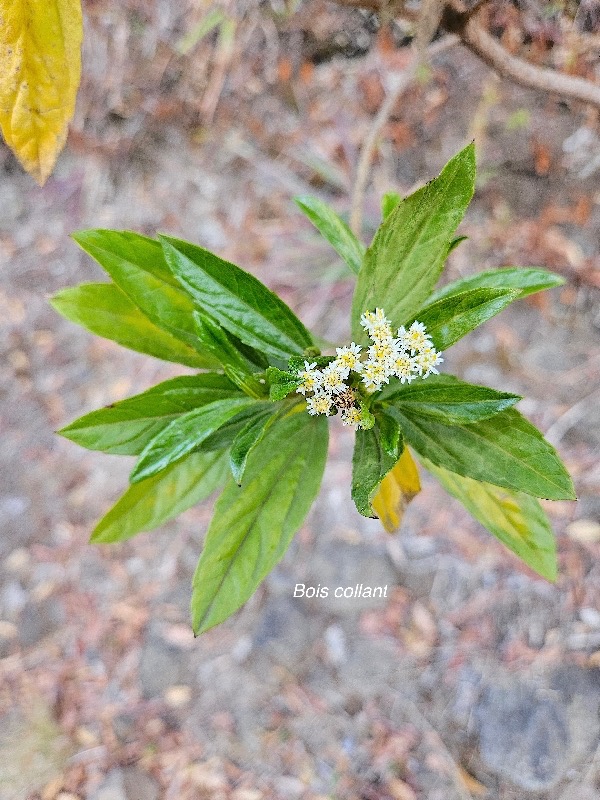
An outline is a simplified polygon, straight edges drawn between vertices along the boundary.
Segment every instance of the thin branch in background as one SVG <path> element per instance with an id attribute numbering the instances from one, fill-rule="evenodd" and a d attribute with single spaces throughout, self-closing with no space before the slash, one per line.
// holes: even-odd
<path id="1" fill-rule="evenodd" d="M 351 200 L 350 227 L 356 235 L 360 237 L 364 201 L 371 165 L 380 135 L 396 103 L 412 82 L 416 75 L 422 60 L 418 51 L 415 47 L 410 61 L 403 71 L 393 74 L 388 77 L 392 85 L 377 114 L 374 119 L 365 139 L 359 157 Z M 425 53 L 427 57 L 431 58 L 456 44 L 459 40 L 457 36 L 450 34 L 426 48 Z"/>
<path id="2" fill-rule="evenodd" d="M 460 31 L 456 31 L 464 45 L 502 76 L 525 87 L 537 89 L 569 99 L 588 103 L 600 109 L 600 86 L 582 78 L 565 74 L 556 70 L 540 67 L 510 54 L 478 21 L 476 15 L 468 19 Z"/>
<path id="3" fill-rule="evenodd" d="M 488 0 L 482 0 L 469 9 L 465 9 L 459 0 L 446 0 L 445 8 L 441 27 L 450 33 L 456 34 L 464 45 L 501 76 L 527 88 L 533 88 L 571 100 L 587 103 L 600 110 L 600 85 L 586 79 L 566 74 L 554 69 L 540 67 L 510 53 L 481 24 L 479 13 Z M 404 8 L 402 3 L 395 4 L 384 0 L 335 0 L 338 4 L 375 11 L 389 15 L 396 9 L 409 17 L 411 12 Z"/>

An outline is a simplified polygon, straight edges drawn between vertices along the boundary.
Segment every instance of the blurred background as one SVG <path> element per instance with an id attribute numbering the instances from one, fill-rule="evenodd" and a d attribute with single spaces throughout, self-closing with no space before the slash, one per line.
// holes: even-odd
<path id="1" fill-rule="evenodd" d="M 443 368 L 467 380 L 525 395 L 520 408 L 556 444 L 576 483 L 579 502 L 545 503 L 558 538 L 561 575 L 555 587 L 536 577 L 469 517 L 431 478 L 408 510 L 401 535 L 391 537 L 356 513 L 350 498 L 352 435 L 332 421 L 330 458 L 321 495 L 283 562 L 237 616 L 195 641 L 189 623 L 190 582 L 212 508 L 209 501 L 160 530 L 111 548 L 88 545 L 90 529 L 125 488 L 130 460 L 85 451 L 52 433 L 73 418 L 181 373 L 185 369 L 126 351 L 61 319 L 51 310 L 46 297 L 65 286 L 105 277 L 67 236 L 84 227 L 129 228 L 150 234 L 163 230 L 199 243 L 253 272 L 284 297 L 308 325 L 331 340 L 345 341 L 353 280 L 291 202 L 294 194 L 316 194 L 347 215 L 359 152 L 390 87 L 390 75 L 405 65 L 408 38 L 402 20 L 389 24 L 375 13 L 316 0 L 224 3 L 213 8 L 197 0 L 86 0 L 83 80 L 67 148 L 43 190 L 24 174 L 4 144 L 0 146 L 0 800 L 262 800 L 347 800 L 590 800 L 600 797 L 600 466 L 600 306 L 600 133 L 597 110 L 501 79 L 460 44 L 435 56 L 427 80 L 412 85 L 393 107 L 381 132 L 363 208 L 366 241 L 379 222 L 379 195 L 388 190 L 406 193 L 435 174 L 472 137 L 478 152 L 478 191 L 460 231 L 470 237 L 449 257 L 447 279 L 502 265 L 543 265 L 565 276 L 566 286 L 515 304 L 450 350 Z M 598 81 L 599 3 L 495 2 L 490 3 L 490 29 L 512 52 Z M 293 599 L 294 584 L 388 585 L 387 600 Z"/>

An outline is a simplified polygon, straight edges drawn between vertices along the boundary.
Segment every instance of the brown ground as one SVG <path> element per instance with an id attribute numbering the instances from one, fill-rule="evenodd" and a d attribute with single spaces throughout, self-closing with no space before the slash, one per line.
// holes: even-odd
<path id="1" fill-rule="evenodd" d="M 87 544 L 88 531 L 125 486 L 129 460 L 89 453 L 52 434 L 54 429 L 88 410 L 139 391 L 182 370 L 120 349 L 60 319 L 47 304 L 48 294 L 77 282 L 101 279 L 100 271 L 67 237 L 72 230 L 95 226 L 167 231 L 198 242 L 253 271 L 284 296 L 308 324 L 327 337 L 344 340 L 352 282 L 290 202 L 296 193 L 317 193 L 345 212 L 360 143 L 383 96 L 382 77 L 393 53 L 378 47 L 370 19 L 331 8 L 286 24 L 252 8 L 238 27 L 231 56 L 210 37 L 182 58 L 174 47 L 201 12 L 167 2 L 88 0 L 83 88 L 69 145 L 44 190 L 24 176 L 6 149 L 0 151 L 0 347 L 1 434 L 0 476 L 0 800 L 152 800 L 292 798 L 586 800 L 599 796 L 600 608 L 598 265 L 600 137 L 586 111 L 498 82 L 481 64 L 457 48 L 440 57 L 430 82 L 406 95 L 386 129 L 365 207 L 369 231 L 377 224 L 377 196 L 388 189 L 404 191 L 432 175 L 473 135 L 479 154 L 479 191 L 462 228 L 470 238 L 449 259 L 452 276 L 502 264 L 540 264 L 564 273 L 566 287 L 516 305 L 452 349 L 444 367 L 469 380 L 523 393 L 522 411 L 553 438 L 575 479 L 580 502 L 547 504 L 559 542 L 561 577 L 553 587 L 523 568 L 430 480 L 410 508 L 401 536 L 390 538 L 355 512 L 348 494 L 352 438 L 333 423 L 330 461 L 320 498 L 284 561 L 237 617 L 194 642 L 188 616 L 190 580 L 210 514 L 210 503 L 189 511 L 176 522 L 122 546 L 103 548 Z M 292 599 L 295 582 L 389 585 L 387 601 L 341 603 Z"/>

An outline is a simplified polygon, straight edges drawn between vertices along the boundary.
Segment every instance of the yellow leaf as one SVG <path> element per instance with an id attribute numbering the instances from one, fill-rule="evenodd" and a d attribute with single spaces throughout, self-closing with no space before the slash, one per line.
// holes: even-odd
<path id="1" fill-rule="evenodd" d="M 400 458 L 392 470 L 385 476 L 380 485 L 379 490 L 372 502 L 372 506 L 386 531 L 391 533 L 396 531 L 400 526 L 406 506 L 418 493 L 421 488 L 418 470 L 408 448 L 405 448 Z"/>
<path id="2" fill-rule="evenodd" d="M 80 79 L 81 65 L 82 17 L 81 0 L 0 0 L 0 127 L 5 140 L 26 170 L 42 185 L 50 174 L 66 140 L 68 124 L 74 113 L 76 95 Z"/>

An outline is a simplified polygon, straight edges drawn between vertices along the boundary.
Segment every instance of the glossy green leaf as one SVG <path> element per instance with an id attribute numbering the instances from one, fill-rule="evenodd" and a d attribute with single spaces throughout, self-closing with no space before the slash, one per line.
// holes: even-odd
<path id="1" fill-rule="evenodd" d="M 400 423 L 405 437 L 418 454 L 434 464 L 466 477 L 548 499 L 575 499 L 572 481 L 556 452 L 537 429 L 512 407 L 488 419 L 466 425 L 450 425 L 397 408 L 390 408 L 388 413 L 393 413 Z"/>
<path id="2" fill-rule="evenodd" d="M 266 409 L 259 411 L 251 418 L 237 435 L 232 443 L 229 457 L 232 474 L 237 484 L 241 485 L 249 454 L 264 436 L 269 425 L 273 423 L 280 409 L 272 405 Z"/>
<path id="3" fill-rule="evenodd" d="M 382 411 L 377 411 L 374 415 L 374 423 L 377 422 L 380 441 L 382 447 L 386 454 L 393 458 L 396 462 L 399 459 L 404 447 L 402 434 L 400 426 L 397 420 L 392 416 Z"/>
<path id="4" fill-rule="evenodd" d="M 178 417 L 161 430 L 156 437 L 149 442 L 140 455 L 139 459 L 130 476 L 130 482 L 136 483 L 159 472 L 199 446 L 206 439 L 240 411 L 257 401 L 247 397 L 239 397 L 214 402 L 186 413 Z"/>
<path id="5" fill-rule="evenodd" d="M 511 289 L 519 292 L 519 299 L 536 292 L 556 287 L 565 284 L 565 279 L 561 276 L 540 268 L 522 267 L 508 267 L 488 270 L 452 282 L 434 291 L 428 299 L 430 303 L 446 297 L 475 289 L 482 288 Z"/>
<path id="6" fill-rule="evenodd" d="M 236 347 L 229 334 L 207 315 L 194 311 L 194 319 L 198 336 L 204 347 L 220 364 L 228 377 L 247 394 L 255 398 L 266 396 L 266 385 L 262 385 L 257 377 L 253 374 L 257 368 Z"/>
<path id="7" fill-rule="evenodd" d="M 196 375 L 178 377 L 161 383 L 142 393 L 85 415 L 58 431 L 63 436 L 86 448 L 121 455 L 138 455 L 151 440 L 175 418 L 194 409 L 222 399 L 241 397 L 240 391 L 226 376 L 213 373 L 203 373 Z"/>
<path id="8" fill-rule="evenodd" d="M 228 472 L 227 456 L 223 452 L 192 453 L 158 474 L 130 486 L 117 502 L 95 527 L 90 540 L 96 543 L 109 543 L 126 540 L 140 532 L 153 529 L 205 499 L 225 482 Z"/>
<path id="9" fill-rule="evenodd" d="M 499 392 L 489 388 L 466 383 L 448 375 L 431 375 L 425 380 L 403 385 L 396 381 L 385 387 L 381 393 L 380 400 L 385 405 L 389 404 L 417 416 L 424 416 L 436 419 L 448 425 L 465 424 L 489 418 L 514 405 L 523 398 L 510 393 Z"/>
<path id="10" fill-rule="evenodd" d="M 201 369 L 207 366 L 206 358 L 184 343 L 156 325 L 142 313 L 116 285 L 109 283 L 89 283 L 61 290 L 51 298 L 50 302 L 57 312 L 71 321 L 84 327 L 96 335 L 112 340 L 125 347 L 167 361 L 174 362 Z"/>
<path id="11" fill-rule="evenodd" d="M 193 582 L 192 613 L 194 632 L 200 633 L 220 623 L 237 610 L 252 594 L 264 578 L 283 556 L 293 536 L 304 520 L 319 490 L 327 453 L 328 427 L 325 417 L 311 417 L 297 408 L 295 412 L 277 419 L 249 456 L 242 489 L 231 478 L 216 504 L 215 511 Z"/>
<path id="12" fill-rule="evenodd" d="M 253 276 L 202 248 L 181 240 L 160 236 L 168 265 L 179 282 L 191 295 L 198 306 L 243 342 L 273 358 L 287 360 L 290 355 L 299 355 L 313 343 L 310 334 L 285 303 Z"/>
<path id="13" fill-rule="evenodd" d="M 452 237 L 465 212 L 474 191 L 475 169 L 474 145 L 470 144 L 447 164 L 438 177 L 399 203 L 380 226 L 367 252 L 357 281 L 352 308 L 352 328 L 355 339 L 364 339 L 359 321 L 362 312 L 378 307 L 384 308 L 388 317 L 397 325 L 404 323 L 430 294 L 441 273 Z"/>
<path id="14" fill-rule="evenodd" d="M 373 500 L 377 494 L 382 481 L 393 468 L 398 460 L 398 456 L 392 456 L 385 450 L 381 440 L 380 426 L 376 423 L 370 430 L 357 430 L 353 455 L 353 467 L 351 493 L 357 509 L 361 515 L 373 518 L 378 517 L 372 505 Z"/>
<path id="15" fill-rule="evenodd" d="M 448 492 L 462 503 L 469 512 L 489 531 L 536 572 L 550 581 L 555 581 L 557 574 L 557 563 L 555 538 L 546 515 L 537 499 L 529 495 L 474 480 L 446 470 L 421 457 L 422 465 L 437 478 Z"/>
<path id="16" fill-rule="evenodd" d="M 324 238 L 328 241 L 351 270 L 357 275 L 360 270 L 366 249 L 338 214 L 327 204 L 316 197 L 308 196 L 294 197 L 295 203 L 314 225 Z"/>
<path id="17" fill-rule="evenodd" d="M 440 351 L 445 350 L 465 335 L 494 316 L 520 296 L 516 290 L 479 288 L 471 290 L 447 297 L 426 306 L 411 318 L 407 324 L 417 320 L 425 325 L 436 349 Z"/>
<path id="18" fill-rule="evenodd" d="M 192 316 L 194 306 L 191 297 L 182 289 L 167 266 L 160 242 L 133 232 L 95 229 L 77 232 L 71 235 L 78 245 L 100 264 L 135 305 L 156 325 L 197 350 L 199 345 Z M 218 363 L 206 353 L 204 359 L 206 368 L 214 368 Z"/>
<path id="19" fill-rule="evenodd" d="M 261 402 L 257 401 L 241 411 L 229 420 L 195 448 L 193 452 L 198 451 L 202 452 L 226 449 L 231 447 L 235 439 L 249 422 L 255 417 L 264 413 L 272 412 L 273 406 L 270 401 Z"/>

